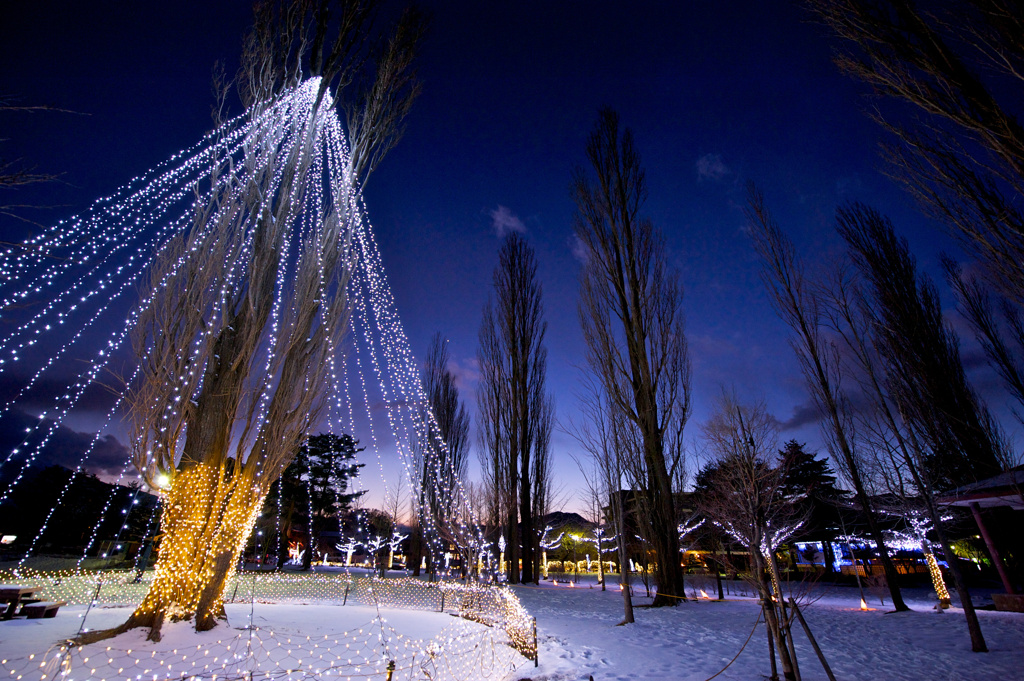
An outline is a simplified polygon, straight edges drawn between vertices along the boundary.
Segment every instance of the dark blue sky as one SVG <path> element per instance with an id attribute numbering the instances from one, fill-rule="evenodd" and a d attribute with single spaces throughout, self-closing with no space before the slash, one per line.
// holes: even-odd
<path id="1" fill-rule="evenodd" d="M 877 151 L 879 130 L 863 113 L 872 103 L 863 87 L 840 75 L 830 61 L 830 38 L 792 2 L 566 2 L 429 2 L 434 18 L 419 66 L 424 90 L 410 117 L 405 137 L 368 182 L 366 198 L 398 307 L 415 353 L 422 354 L 433 331 L 446 333 L 471 407 L 474 401 L 476 336 L 500 241 L 497 225 L 522 229 L 537 251 L 548 319 L 549 381 L 561 420 L 572 416 L 582 348 L 576 313 L 576 273 L 568 187 L 573 167 L 584 162 L 584 144 L 601 106 L 612 106 L 634 132 L 650 185 L 646 212 L 665 233 L 669 259 L 681 271 L 694 372 L 694 436 L 720 386 L 734 387 L 743 399 L 764 397 L 789 436 L 821 447 L 786 330 L 770 309 L 744 229 L 745 182 L 758 182 L 780 222 L 810 261 L 823 263 L 841 251 L 831 223 L 835 207 L 848 199 L 865 201 L 888 213 L 927 269 L 935 271 L 940 249 L 960 253 L 885 176 Z M 72 3 L 6 3 L 0 14 L 0 92 L 25 104 L 50 104 L 79 113 L 0 113 L 1 156 L 23 158 L 43 171 L 62 172 L 61 182 L 0 198 L 0 202 L 56 206 L 44 212 L 22 209 L 22 214 L 47 224 L 77 212 L 195 140 L 210 127 L 210 72 L 215 59 L 234 67 L 250 16 L 246 2 Z M 556 436 L 557 471 L 571 489 L 577 483 L 567 436 Z M 1006 406 L 993 374 L 980 366 L 971 375 L 996 409 Z M 25 234 L 20 224 L 0 215 L 3 238 Z"/>

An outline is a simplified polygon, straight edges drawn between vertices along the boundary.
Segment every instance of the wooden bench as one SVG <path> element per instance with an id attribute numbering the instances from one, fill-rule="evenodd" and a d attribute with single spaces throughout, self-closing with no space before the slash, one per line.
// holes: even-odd
<path id="1" fill-rule="evenodd" d="M 28 619 L 49 618 L 53 618 L 57 613 L 59 608 L 67 604 L 66 602 L 44 601 L 26 604 L 21 609 L 21 614 L 25 615 Z"/>

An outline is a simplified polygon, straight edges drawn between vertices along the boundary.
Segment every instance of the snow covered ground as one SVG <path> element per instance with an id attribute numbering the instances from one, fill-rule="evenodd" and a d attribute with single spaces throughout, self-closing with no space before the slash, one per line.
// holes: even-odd
<path id="1" fill-rule="evenodd" d="M 514 587 L 525 607 L 538 618 L 539 668 L 522 668 L 506 680 L 563 681 L 663 680 L 704 681 L 723 668 L 735 656 L 749 636 L 759 610 L 756 599 L 734 593 L 745 589 L 733 583 L 725 602 L 699 600 L 671 608 L 636 608 L 634 624 L 616 627 L 622 618 L 622 597 L 617 590 L 545 584 L 538 586 Z M 809 625 L 838 681 L 975 681 L 1024 679 L 1024 614 L 983 611 L 978 613 L 990 653 L 972 653 L 962 609 L 954 607 L 944 612 L 933 611 L 934 595 L 923 589 L 906 590 L 905 596 L 913 612 L 891 613 L 891 607 L 882 607 L 877 596 L 869 596 L 870 611 L 860 612 L 857 588 L 820 586 L 811 596 L 818 599 L 803 610 Z M 732 666 L 715 678 L 748 681 L 762 678 L 770 673 L 766 633 L 762 622 Z M 828 679 L 802 631 L 795 635 L 800 672 L 805 681 Z M 634 604 L 648 604 L 651 599 L 635 597 Z M 713 595 L 712 582 L 703 586 Z"/>
<path id="2" fill-rule="evenodd" d="M 256 602 L 248 605 L 227 604 L 228 624 L 199 634 L 187 622 L 164 625 L 160 643 L 145 641 L 146 630 L 135 629 L 112 639 L 63 652 L 57 644 L 79 633 L 85 606 L 64 606 L 54 619 L 0 621 L 0 678 L 47 681 L 54 679 L 292 679 L 385 679 L 389 659 L 396 662 L 393 680 L 498 678 L 515 664 L 521 666 L 527 661 L 506 645 L 493 645 L 494 629 L 443 612 L 384 608 L 362 605 L 298 603 L 273 604 Z M 93 607 L 86 617 L 91 630 L 109 628 L 126 621 L 132 607 Z"/>
<path id="3" fill-rule="evenodd" d="M 359 678 L 384 680 L 383 652 L 407 661 L 394 678 L 483 678 L 483 672 L 517 666 L 503 681 L 587 681 L 669 679 L 704 681 L 723 668 L 750 637 L 747 647 L 717 679 L 753 681 L 769 674 L 767 644 L 763 623 L 751 633 L 759 609 L 749 590 L 734 582 L 724 602 L 702 600 L 664 609 L 636 608 L 636 624 L 617 627 L 622 615 L 621 596 L 616 589 L 604 592 L 586 583 L 572 588 L 547 582 L 537 586 L 513 587 L 525 606 L 538 619 L 539 667 L 517 656 L 485 661 L 478 655 L 449 667 L 422 657 L 423 641 L 473 638 L 487 628 L 444 613 L 391 609 L 380 611 L 388 634 L 382 637 L 377 611 L 372 606 L 307 603 L 228 605 L 229 625 L 198 635 L 186 625 L 166 625 L 164 639 L 158 644 L 146 642 L 142 631 L 135 631 L 76 653 L 71 678 L 181 678 L 195 673 L 209 679 L 228 657 L 237 662 L 255 654 L 256 662 L 246 662 L 258 678 L 261 671 L 274 678 L 335 678 L 341 663 L 361 665 Z M 913 612 L 894 614 L 869 595 L 871 611 L 861 612 L 856 588 L 820 586 L 804 613 L 838 680 L 975 681 L 1024 679 L 1024 614 L 979 611 L 990 653 L 972 654 L 962 612 L 955 607 L 945 612 L 933 611 L 934 596 L 924 589 L 906 591 Z M 0 621 L 0 678 L 52 678 L 56 668 L 38 666 L 53 644 L 78 632 L 85 606 L 65 606 L 54 619 Z M 795 636 L 803 680 L 818 681 L 827 678 L 801 630 Z M 103 606 L 88 613 L 88 628 L 112 627 L 127 618 L 129 608 Z M 649 603 L 641 586 L 633 602 L 639 606 Z M 692 581 L 714 595 L 713 582 L 700 585 Z M 141 665 L 126 665 L 128 658 L 144 660 Z M 410 665 L 410 651 L 421 656 Z"/>

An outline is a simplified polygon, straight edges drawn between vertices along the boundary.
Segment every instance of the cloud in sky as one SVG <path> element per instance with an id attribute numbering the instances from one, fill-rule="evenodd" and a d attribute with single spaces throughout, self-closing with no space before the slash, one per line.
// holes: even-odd
<path id="1" fill-rule="evenodd" d="M 499 205 L 497 209 L 489 211 L 492 221 L 492 225 L 497 236 L 502 237 L 511 232 L 526 233 L 526 226 L 507 206 Z"/>
<path id="2" fill-rule="evenodd" d="M 713 154 L 709 153 L 699 158 L 695 164 L 699 180 L 722 181 L 731 174 L 731 171 L 726 165 L 719 154 Z"/>
<path id="3" fill-rule="evenodd" d="M 72 469 L 82 464 L 85 471 L 107 480 L 115 479 L 126 465 L 130 452 L 113 434 L 98 435 L 88 432 L 78 432 L 62 424 L 56 426 L 40 452 L 33 465 L 37 467 L 56 464 Z M 10 471 L 19 470 L 24 461 L 24 456 L 36 451 L 45 435 L 54 424 L 48 420 L 36 429 L 40 419 L 16 408 L 8 412 L 0 426 L 0 446 L 6 453 L 17 447 L 24 450 L 11 461 Z M 25 439 L 27 429 L 34 429 L 26 444 Z M 82 461 L 88 451 L 89 457 Z"/>
<path id="4" fill-rule="evenodd" d="M 465 402 L 472 401 L 476 386 L 480 379 L 481 375 L 479 362 L 476 357 L 467 357 L 460 360 L 452 357 L 447 366 L 448 371 L 454 376 L 456 385 L 460 392 L 460 398 Z"/>
<path id="5" fill-rule="evenodd" d="M 810 401 L 794 406 L 792 414 L 790 418 L 779 422 L 779 427 L 782 432 L 799 429 L 804 426 L 818 423 L 821 418 L 821 413 L 817 406 Z"/>
<path id="6" fill-rule="evenodd" d="M 570 250 L 574 258 L 579 262 L 585 265 L 589 262 L 589 250 L 577 233 L 574 232 L 570 238 L 569 243 Z"/>

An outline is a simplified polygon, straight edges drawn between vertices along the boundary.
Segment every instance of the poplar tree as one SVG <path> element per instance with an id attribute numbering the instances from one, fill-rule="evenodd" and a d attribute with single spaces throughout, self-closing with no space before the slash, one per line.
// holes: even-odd
<path id="1" fill-rule="evenodd" d="M 553 401 L 545 390 L 547 351 L 544 342 L 547 325 L 543 318 L 542 290 L 538 277 L 535 253 L 522 236 L 513 232 L 506 237 L 499 252 L 499 262 L 494 272 L 494 299 L 487 301 L 479 334 L 481 383 L 478 391 L 482 465 L 492 488 L 496 515 L 506 540 L 510 583 L 520 581 L 519 564 L 521 558 L 523 582 L 536 582 L 540 537 L 539 516 L 543 514 L 550 489 L 550 437 L 553 420 Z"/>
<path id="2" fill-rule="evenodd" d="M 657 552 L 657 593 L 654 606 L 674 605 L 685 597 L 673 484 L 682 466 L 682 434 L 690 412 L 690 366 L 682 309 L 682 290 L 677 272 L 668 264 L 663 235 L 640 213 L 647 196 L 645 175 L 630 129 L 620 130 L 618 114 L 605 108 L 588 139 L 586 153 L 593 173 L 577 168 L 570 188 L 577 208 L 573 227 L 585 254 L 580 273 L 579 317 L 587 349 L 587 364 L 599 382 L 617 423 L 621 423 L 620 439 L 629 458 L 639 502 L 649 522 L 648 538 Z"/>

